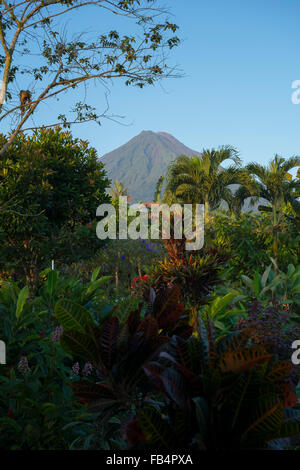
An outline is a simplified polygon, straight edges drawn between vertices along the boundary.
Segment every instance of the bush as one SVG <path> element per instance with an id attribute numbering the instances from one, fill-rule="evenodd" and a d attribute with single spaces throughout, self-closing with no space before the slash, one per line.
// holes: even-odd
<path id="1" fill-rule="evenodd" d="M 256 344 L 263 345 L 267 351 L 277 356 L 280 360 L 284 360 L 290 363 L 292 368 L 288 377 L 295 388 L 300 378 L 300 372 L 298 367 L 292 366 L 291 362 L 292 348 L 291 350 L 292 342 L 300 338 L 300 326 L 295 323 L 293 319 L 293 315 L 289 308 L 288 304 L 284 304 L 274 299 L 265 305 L 256 301 L 251 304 L 247 310 L 247 316 L 239 321 L 235 328 L 240 329 L 250 329 L 252 341 Z"/>
<path id="2" fill-rule="evenodd" d="M 149 405 L 139 410 L 127 426 L 127 439 L 133 449 L 166 450 L 172 449 L 215 450 L 261 449 L 280 444 L 280 439 L 300 433 L 300 412 L 289 409 L 298 401 L 285 380 L 291 367 L 288 363 L 277 360 L 263 348 L 249 344 L 249 336 L 245 333 L 227 335 L 217 343 L 214 338 L 213 327 L 210 323 L 207 328 L 201 323 L 197 338 L 192 337 L 186 340 L 173 336 L 158 360 L 146 365 L 145 369 L 154 387 L 160 394 L 160 406 Z"/>
<path id="3" fill-rule="evenodd" d="M 172 238 L 164 241 L 164 245 L 166 256 L 164 261 L 160 261 L 152 268 L 151 277 L 154 288 L 158 289 L 162 286 L 179 286 L 181 290 L 182 299 L 186 302 L 197 308 L 207 301 L 207 298 L 211 293 L 215 285 L 221 282 L 220 277 L 221 272 L 227 259 L 226 253 L 221 253 L 216 249 L 208 247 L 200 251 L 187 252 L 185 249 L 185 240 L 178 240 Z"/>
<path id="4" fill-rule="evenodd" d="M 218 212 L 214 216 L 212 227 L 210 232 L 207 236 L 207 241 L 211 240 L 216 243 L 225 248 L 230 249 L 231 255 L 228 261 L 228 265 L 231 269 L 231 278 L 234 279 L 238 277 L 242 274 L 247 274 L 251 273 L 256 269 L 263 269 L 267 263 L 270 263 L 270 253 L 268 236 L 264 231 L 262 218 L 260 214 L 241 214 L 239 218 L 230 217 L 225 213 Z"/>
<path id="5" fill-rule="evenodd" d="M 5 206 L 6 210 L 0 212 L 1 239 L 1 271 L 7 266 L 12 266 L 17 275 L 17 279 L 24 275 L 32 295 L 36 290 L 39 282 L 39 271 L 50 264 L 51 258 L 61 263 L 88 256 L 101 244 L 91 226 L 96 214 L 96 209 L 100 203 L 111 200 L 105 191 L 109 184 L 103 165 L 98 159 L 96 150 L 88 146 L 87 142 L 73 138 L 70 132 L 62 132 L 60 128 L 55 129 L 42 129 L 34 132 L 32 136 L 19 135 L 0 162 L 0 207 Z M 85 238 L 85 243 L 77 244 L 81 237 Z M 86 243 L 87 236 L 91 242 Z"/>
<path id="6" fill-rule="evenodd" d="M 33 303 L 23 303 L 25 289 L 21 291 L 14 284 L 0 288 L 0 338 L 6 342 L 7 356 L 7 365 L 1 365 L 0 374 L 0 449 L 65 449 L 83 432 L 85 415 L 84 409 L 74 406 L 74 401 L 72 389 L 68 384 L 70 377 L 72 358 L 64 352 L 53 335 L 56 327 L 56 323 L 47 310 L 39 311 L 35 309 Z M 81 425 L 63 431 L 64 425 L 81 420 Z"/>
<path id="7" fill-rule="evenodd" d="M 102 287 L 109 278 L 97 278 L 99 271 L 95 270 L 89 283 L 82 285 L 78 280 L 59 276 L 57 272 L 42 273 L 41 278 L 47 276 L 40 289 L 39 295 L 30 301 L 28 297 L 28 286 L 21 289 L 14 283 L 4 283 L 0 289 L 0 337 L 6 344 L 7 364 L 0 367 L 0 449 L 63 449 L 83 447 L 89 448 L 97 442 L 97 446 L 101 446 L 101 436 L 94 418 L 75 399 L 71 385 L 73 375 L 72 368 L 74 361 L 72 355 L 64 351 L 59 343 L 63 331 L 53 315 L 54 306 L 58 299 L 75 298 L 89 309 L 90 313 L 96 319 L 102 315 L 101 300 L 103 293 Z M 106 305 L 106 312 L 113 311 L 112 307 Z"/>
<path id="8" fill-rule="evenodd" d="M 93 256 L 89 260 L 78 263 L 74 263 L 67 268 L 67 272 L 75 276 L 79 277 L 85 281 L 90 278 L 90 275 L 95 268 L 99 266 L 102 274 L 112 276 L 113 282 L 110 284 L 109 293 L 114 298 L 119 295 L 121 297 L 128 295 L 128 289 L 130 289 L 134 278 L 144 274 L 150 272 L 152 267 L 163 255 L 163 251 L 160 243 L 140 239 L 136 240 L 120 240 L 107 240 L 103 247 Z"/>

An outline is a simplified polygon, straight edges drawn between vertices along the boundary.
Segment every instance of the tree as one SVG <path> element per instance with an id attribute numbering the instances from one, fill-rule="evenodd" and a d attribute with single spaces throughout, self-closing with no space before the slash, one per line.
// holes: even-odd
<path id="1" fill-rule="evenodd" d="M 111 201 L 105 190 L 109 185 L 103 165 L 98 159 L 96 150 L 88 146 L 87 142 L 72 138 L 70 132 L 56 128 L 36 130 L 30 138 L 20 133 L 0 161 L 0 206 L 13 199 L 15 205 L 13 211 L 0 213 L 0 225 L 2 233 L 0 253 L 2 260 L 2 268 L 9 263 L 13 265 L 15 271 L 24 276 L 32 294 L 37 290 L 40 269 L 48 266 L 51 258 L 55 259 L 57 263 L 62 262 L 75 261 L 75 256 L 84 260 L 86 250 L 92 250 L 101 243 L 97 238 L 92 223 L 96 218 L 96 210 L 99 204 Z M 89 243 L 78 244 L 79 237 L 89 237 Z M 0 143 L 4 144 L 8 138 L 0 135 Z"/>
<path id="2" fill-rule="evenodd" d="M 124 186 L 124 185 L 122 182 L 115 180 L 113 186 L 109 189 L 109 193 L 113 201 L 119 199 L 119 197 L 126 196 L 128 197 L 129 195 L 128 188 Z"/>
<path id="3" fill-rule="evenodd" d="M 229 185 L 242 182 L 243 173 L 239 167 L 241 162 L 236 150 L 232 147 L 228 146 L 224 146 L 217 150 L 203 150 L 201 156 L 196 156 L 188 157 L 184 155 L 179 156 L 168 168 L 167 183 L 166 191 L 173 193 L 179 202 L 188 203 L 205 203 L 205 216 L 208 222 L 210 210 L 217 208 L 223 198 L 224 199 L 231 193 Z M 224 169 L 220 166 L 224 161 L 229 159 L 235 163 L 228 168 Z"/>
<path id="4" fill-rule="evenodd" d="M 267 167 L 257 163 L 251 163 L 246 166 L 246 170 L 253 179 L 252 186 L 252 191 L 257 197 L 261 197 L 267 200 L 270 204 L 272 213 L 273 247 L 273 253 L 276 260 L 278 256 L 278 233 L 280 226 L 280 213 L 282 213 L 285 205 L 289 202 L 296 207 L 299 191 L 299 181 L 293 178 L 289 171 L 294 168 L 300 165 L 300 157 L 297 156 L 285 159 L 276 155 Z M 267 211 L 268 207 L 260 206 L 259 209 Z"/>
<path id="5" fill-rule="evenodd" d="M 174 34 L 179 27 L 168 21 L 166 9 L 154 8 L 156 0 L 35 0 L 13 1 L 0 0 L 0 84 L 0 122 L 12 129 L 10 136 L 0 150 L 0 155 L 4 153 L 21 130 L 35 129 L 42 126 L 49 127 L 57 122 L 49 122 L 36 123 L 40 116 L 35 114 L 41 104 L 47 102 L 51 103 L 72 90 L 74 95 L 74 107 L 66 114 L 59 113 L 57 123 L 67 127 L 74 123 L 93 121 L 100 123 L 100 117 L 108 116 L 108 109 L 101 112 L 92 104 L 88 104 L 85 98 L 89 84 L 92 80 L 104 85 L 106 91 L 111 81 L 116 78 L 122 78 L 126 85 L 135 85 L 141 88 L 147 84 L 151 85 L 161 78 L 179 76 L 175 68 L 167 65 L 167 52 L 179 44 L 179 39 Z M 122 34 L 115 30 L 97 32 L 93 38 L 90 33 L 84 33 L 84 22 L 85 14 L 81 15 L 82 29 L 75 38 L 72 29 L 62 29 L 61 19 L 72 19 L 78 9 L 98 15 L 100 21 L 110 21 L 105 15 L 122 20 L 130 33 Z M 75 102 L 79 95 L 83 98 Z M 22 82 L 22 89 L 18 88 Z M 28 127 L 24 126 L 28 121 Z"/>
<path id="6" fill-rule="evenodd" d="M 253 181 L 250 175 L 243 171 L 242 183 L 235 191 L 229 192 L 225 195 L 224 199 L 228 205 L 228 208 L 230 212 L 234 217 L 238 218 L 240 217 L 243 206 L 246 199 L 250 198 L 250 205 L 254 205 L 257 199 L 254 195 L 255 191 L 253 188 Z"/>
<path id="7" fill-rule="evenodd" d="M 160 203 L 161 201 L 161 195 L 164 182 L 164 176 L 161 176 L 158 180 L 156 186 L 155 192 L 153 198 L 154 202 L 156 203 Z"/>
<path id="8" fill-rule="evenodd" d="M 299 227 L 300 219 L 300 199 L 299 201 L 300 195 L 300 168 L 298 168 L 297 174 L 294 183 L 291 188 L 291 190 L 290 197 L 287 198 L 290 204 L 295 216 L 295 220 Z"/>

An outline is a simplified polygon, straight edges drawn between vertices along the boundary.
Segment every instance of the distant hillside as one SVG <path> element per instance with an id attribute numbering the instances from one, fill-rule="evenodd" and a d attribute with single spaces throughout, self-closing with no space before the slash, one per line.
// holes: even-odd
<path id="1" fill-rule="evenodd" d="M 122 182 L 129 188 L 129 192 L 135 202 L 139 200 L 152 202 L 156 184 L 160 176 L 164 175 L 170 162 L 175 159 L 178 155 L 183 154 L 190 156 L 195 155 L 200 155 L 200 153 L 187 147 L 168 133 L 162 132 L 143 131 L 124 145 L 105 155 L 101 159 L 104 163 L 108 175 L 111 180 L 117 180 Z"/>
<path id="2" fill-rule="evenodd" d="M 117 180 L 125 184 L 129 188 L 129 193 L 132 197 L 132 202 L 136 202 L 140 200 L 144 202 L 153 201 L 156 184 L 161 175 L 165 175 L 168 165 L 179 155 L 183 154 L 189 156 L 196 155 L 200 156 L 200 153 L 189 148 L 175 138 L 170 134 L 163 132 L 142 131 L 141 133 L 122 146 L 103 156 L 101 159 L 105 165 L 108 176 L 112 181 Z M 246 200 L 244 205 L 243 210 L 252 210 L 256 211 L 259 204 L 266 204 L 265 200 L 261 199 L 252 208 L 249 204 L 249 200 Z M 231 185 L 231 188 L 234 192 L 240 185 Z M 226 207 L 226 203 L 222 202 L 220 207 Z"/>

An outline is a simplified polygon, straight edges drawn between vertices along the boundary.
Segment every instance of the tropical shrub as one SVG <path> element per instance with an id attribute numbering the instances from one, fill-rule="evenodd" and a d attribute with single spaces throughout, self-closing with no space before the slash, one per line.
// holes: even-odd
<path id="1" fill-rule="evenodd" d="M 276 299 L 282 303 L 292 307 L 295 313 L 300 314 L 300 266 L 289 265 L 286 273 L 279 270 L 276 265 L 276 273 L 270 264 L 261 275 L 257 270 L 253 278 L 251 278 L 245 275 L 241 275 L 242 285 L 240 289 L 240 293 L 243 294 L 246 302 L 255 300 L 260 301 L 267 301 L 270 299 Z"/>
<path id="2" fill-rule="evenodd" d="M 292 312 L 287 304 L 283 304 L 275 299 L 264 305 L 256 301 L 251 304 L 247 309 L 247 315 L 238 322 L 234 329 L 242 329 L 246 328 L 251 330 L 251 338 L 253 342 L 264 346 L 266 350 L 274 355 L 278 356 L 280 360 L 284 360 L 291 363 L 292 347 L 292 343 L 300 338 L 300 326 L 294 321 Z M 293 366 L 288 377 L 295 388 L 300 378 L 300 372 L 298 366 Z"/>
<path id="3" fill-rule="evenodd" d="M 0 383 L 0 424 L 1 428 L 0 443 L 0 449 L 23 449 L 27 450 L 56 449 L 67 449 L 76 438 L 84 433 L 85 421 L 89 421 L 89 416 L 82 407 L 74 406 L 74 400 L 72 388 L 67 384 L 70 380 L 70 358 L 55 344 L 49 336 L 43 338 L 38 335 L 23 334 L 22 342 L 30 342 L 30 348 L 23 344 L 20 349 L 17 363 L 10 356 L 7 367 L 1 366 Z M 78 423 L 70 429 L 64 427 L 73 422 Z M 31 349 L 26 356 L 22 355 L 26 349 Z"/>
<path id="4" fill-rule="evenodd" d="M 67 351 L 72 353 L 74 360 L 78 359 L 76 374 L 79 378 L 72 385 L 76 395 L 81 402 L 89 405 L 89 410 L 99 414 L 100 423 L 115 415 L 123 415 L 123 419 L 134 409 L 141 407 L 144 403 L 151 402 L 152 388 L 149 383 L 145 371 L 145 365 L 156 357 L 173 334 L 178 334 L 186 338 L 190 336 L 192 331 L 188 324 L 188 315 L 182 304 L 178 303 L 179 295 L 179 290 L 169 290 L 169 292 L 160 292 L 153 301 L 151 309 L 146 316 L 142 317 L 140 309 L 131 312 L 126 322 L 122 326 L 117 316 L 106 311 L 100 321 L 95 322 L 88 310 L 68 300 L 60 300 L 55 306 L 55 316 L 63 329 L 63 333 L 60 339 L 62 347 Z M 90 363 L 90 374 L 81 373 L 82 368 L 79 363 L 83 360 L 84 364 Z"/>
<path id="5" fill-rule="evenodd" d="M 141 408 L 128 424 L 126 437 L 134 449 L 190 449 L 227 450 L 267 448 L 272 441 L 300 433 L 300 411 L 289 409 L 298 401 L 285 380 L 291 367 L 287 362 L 277 360 L 262 347 L 249 345 L 249 335 L 245 332 L 227 335 L 217 343 L 214 338 L 213 327 L 210 323 L 207 328 L 201 323 L 198 338 L 192 337 L 186 341 L 174 336 L 167 346 L 167 350 L 162 352 L 159 359 L 146 366 L 148 376 L 158 391 L 164 395 L 164 402 L 159 407 L 148 405 Z"/>
<path id="6" fill-rule="evenodd" d="M 93 415 L 88 414 L 82 406 L 75 400 L 71 383 L 74 377 L 74 360 L 71 354 L 64 352 L 59 343 L 63 330 L 53 315 L 55 303 L 60 299 L 76 299 L 84 305 L 91 316 L 97 321 L 103 314 L 103 287 L 109 278 L 98 278 L 99 268 L 93 272 L 90 282 L 84 285 L 75 279 L 65 277 L 56 271 L 47 270 L 39 276 L 44 280 L 39 292 L 39 296 L 29 301 L 29 290 L 27 286 L 21 289 L 14 283 L 3 282 L 0 291 L 0 337 L 6 344 L 7 364 L 0 367 L 0 422 L 1 428 L 0 447 L 8 449 L 55 449 L 80 448 L 98 448 L 105 445 L 105 433 L 99 434 L 98 425 Z M 110 314 L 114 308 L 105 304 L 105 313 Z M 107 425 L 116 428 L 113 423 Z"/>
<path id="7" fill-rule="evenodd" d="M 56 328 L 56 323 L 48 310 L 37 310 L 33 302 L 25 301 L 28 297 L 28 286 L 20 290 L 14 283 L 0 287 L 0 339 L 5 341 L 7 354 L 6 365 L 0 365 L 0 449 L 67 449 L 79 435 L 84 434 L 89 418 L 82 407 L 74 406 L 73 391 L 69 384 L 72 361 L 71 356 L 63 351 L 58 342 L 59 332 Z M 72 422 L 78 423 L 71 428 L 62 429 Z"/>
<path id="8" fill-rule="evenodd" d="M 95 253 L 89 260 L 82 262 L 73 264 L 66 270 L 73 276 L 78 277 L 84 281 L 88 280 L 92 272 L 96 267 L 100 267 L 100 272 L 104 275 L 112 276 L 114 281 L 110 286 L 110 294 L 116 297 L 116 293 L 120 293 L 120 295 L 126 295 L 126 293 L 131 286 L 134 277 L 138 277 L 147 273 L 151 270 L 151 266 L 157 262 L 162 256 L 162 249 L 160 243 L 142 239 L 134 240 L 107 240 L 102 248 Z"/>
<path id="9" fill-rule="evenodd" d="M 265 233 L 263 221 L 259 214 L 255 214 L 243 213 L 237 218 L 221 212 L 217 212 L 214 216 L 210 231 L 207 235 L 207 239 L 216 240 L 218 244 L 230 250 L 230 257 L 228 260 L 228 266 L 231 270 L 230 279 L 237 279 L 241 274 L 248 274 L 257 269 L 263 270 L 266 265 L 270 263 L 270 259 L 271 253 L 269 247 L 268 235 Z"/>
<path id="10" fill-rule="evenodd" d="M 59 271 L 51 270 L 48 268 L 41 273 L 41 277 L 44 281 L 39 289 L 38 296 L 34 301 L 34 305 L 38 308 L 42 309 L 46 308 L 49 312 L 53 313 L 55 303 L 60 299 L 64 298 L 76 301 L 90 310 L 96 315 L 106 299 L 104 291 L 111 278 L 110 276 L 106 276 L 98 277 L 100 272 L 100 267 L 97 267 L 92 273 L 88 282 L 84 283 L 79 280 L 68 275 L 62 275 Z"/>
<path id="11" fill-rule="evenodd" d="M 244 296 L 235 291 L 231 291 L 223 296 L 218 296 L 214 295 L 212 299 L 205 305 L 200 308 L 199 312 L 196 312 L 194 324 L 198 330 L 200 318 L 205 324 L 209 321 L 213 323 L 217 335 L 223 335 L 230 332 L 234 327 L 239 319 L 244 317 L 246 312 L 242 302 L 244 300 Z"/>
<path id="12" fill-rule="evenodd" d="M 186 239 L 179 240 L 172 238 L 164 241 L 164 247 L 167 255 L 163 261 L 159 261 L 153 269 L 151 276 L 154 288 L 161 286 L 179 286 L 182 293 L 182 297 L 185 302 L 190 302 L 192 306 L 198 307 L 204 303 L 207 297 L 212 291 L 214 286 L 220 282 L 220 273 L 227 258 L 226 253 L 220 254 L 217 250 L 208 248 L 207 250 L 188 252 L 185 249 Z"/>
<path id="13" fill-rule="evenodd" d="M 13 266 L 13 270 L 18 272 L 19 276 L 24 276 L 32 294 L 36 292 L 39 284 L 39 271 L 50 265 L 50 260 L 54 258 L 58 262 L 69 262 L 91 254 L 102 243 L 97 238 L 91 224 L 95 218 L 97 206 L 103 202 L 109 202 L 110 198 L 105 191 L 109 184 L 103 165 L 98 159 L 96 150 L 88 146 L 87 142 L 73 138 L 69 132 L 63 132 L 60 128 L 35 130 L 32 136 L 19 135 L 0 162 L 0 205 L 10 204 L 10 210 L 0 212 L 2 270 L 6 266 Z M 78 244 L 81 226 L 85 226 L 84 233 L 85 244 Z M 90 243 L 86 242 L 88 228 Z"/>

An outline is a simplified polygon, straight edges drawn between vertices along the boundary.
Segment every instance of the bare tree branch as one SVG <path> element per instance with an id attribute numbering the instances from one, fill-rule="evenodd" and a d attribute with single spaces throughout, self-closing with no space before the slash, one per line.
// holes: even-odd
<path id="1" fill-rule="evenodd" d="M 1 156 L 20 132 L 25 130 L 24 123 L 30 119 L 40 103 L 63 97 L 66 92 L 70 93 L 83 84 L 85 88 L 84 102 L 78 101 L 73 109 L 64 111 L 66 114 L 73 113 L 76 119 L 61 113 L 54 121 L 55 125 L 59 122 L 66 126 L 81 122 L 99 121 L 104 115 L 85 100 L 88 95 L 86 83 L 97 82 L 106 87 L 115 79 L 122 79 L 126 85 L 134 85 L 141 88 L 147 85 L 152 85 L 160 79 L 180 76 L 178 69 L 167 65 L 168 52 L 180 42 L 175 34 L 178 26 L 168 21 L 165 10 L 156 6 L 155 0 L 28 0 L 11 5 L 5 0 L 0 0 L 0 72 L 2 76 L 0 95 L 0 120 L 7 128 L 10 119 L 10 137 L 0 152 Z M 70 31 L 61 29 L 62 23 L 55 23 L 63 17 L 70 16 L 80 8 L 86 9 L 95 7 L 106 10 L 107 14 L 118 15 L 123 21 L 135 23 L 129 29 L 135 33 L 122 35 L 113 29 L 102 34 L 97 33 L 92 37 L 79 32 L 76 38 L 70 35 Z M 18 83 L 25 83 L 26 79 L 30 82 L 22 88 L 30 88 L 31 100 L 26 106 L 26 113 L 19 99 L 20 90 Z M 52 126 L 47 114 L 40 124 L 27 125 L 26 130 Z"/>
<path id="2" fill-rule="evenodd" d="M 24 123 L 34 111 L 43 97 L 47 95 L 48 91 L 54 86 L 58 77 L 62 70 L 62 66 L 61 66 L 56 75 L 54 79 L 48 86 L 41 94 L 39 98 L 35 103 L 30 106 L 30 108 L 23 118 L 22 118 L 17 127 L 12 133 L 10 137 L 6 143 L 5 143 L 0 151 L 0 155 L 3 155 L 8 147 L 13 142 L 20 131 Z"/>

